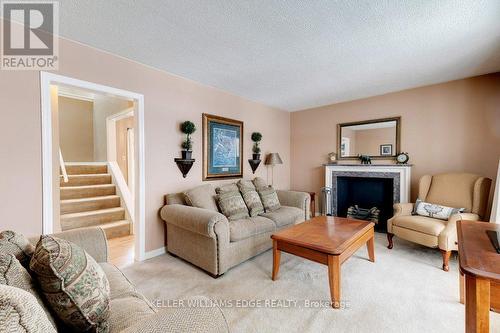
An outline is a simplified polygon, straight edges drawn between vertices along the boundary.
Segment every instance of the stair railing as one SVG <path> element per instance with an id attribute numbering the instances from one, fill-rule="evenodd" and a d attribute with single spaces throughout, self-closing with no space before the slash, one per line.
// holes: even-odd
<path id="1" fill-rule="evenodd" d="M 59 150 L 59 159 L 62 172 L 64 182 L 67 183 L 69 181 L 66 169 L 65 164 L 61 150 L 60 148 Z"/>

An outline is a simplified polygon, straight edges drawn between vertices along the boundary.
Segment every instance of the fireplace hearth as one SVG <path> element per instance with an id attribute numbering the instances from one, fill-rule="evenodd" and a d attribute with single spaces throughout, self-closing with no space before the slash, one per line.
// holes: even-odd
<path id="1" fill-rule="evenodd" d="M 376 207 L 379 211 L 378 222 L 374 230 L 381 232 L 387 232 L 387 220 L 393 216 L 393 203 L 406 203 L 409 199 L 409 193 L 411 173 L 411 165 L 353 165 L 329 164 L 325 166 L 325 184 L 331 191 L 331 195 L 327 203 L 327 215 L 346 217 L 348 208 L 356 205 L 360 208 L 370 209 Z"/>

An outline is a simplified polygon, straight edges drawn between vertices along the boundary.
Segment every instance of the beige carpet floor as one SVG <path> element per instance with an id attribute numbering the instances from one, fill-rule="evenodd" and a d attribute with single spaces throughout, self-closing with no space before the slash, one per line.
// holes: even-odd
<path id="1" fill-rule="evenodd" d="M 457 256 L 452 257 L 449 273 L 441 270 L 441 255 L 439 251 L 425 248 L 396 238 L 393 250 L 387 250 L 385 234 L 376 234 L 376 263 L 368 262 L 366 248 L 362 247 L 357 253 L 342 265 L 342 299 L 347 307 L 339 311 L 327 307 L 311 308 L 316 305 L 307 301 L 329 301 L 329 290 L 326 267 L 288 254 L 282 254 L 279 281 L 271 281 L 272 255 L 271 250 L 235 267 L 218 279 L 214 279 L 202 271 L 180 259 L 166 254 L 125 268 L 124 272 L 150 300 L 161 300 L 165 305 L 169 301 L 197 295 L 205 295 L 228 306 L 222 308 L 232 332 L 464 332 L 464 306 L 459 303 Z M 490 332 L 500 332 L 500 314 L 490 313 Z M 243 307 L 245 301 L 254 301 L 252 307 Z M 280 300 L 282 304 L 270 304 L 271 300 Z M 279 307 L 264 306 L 267 299 L 268 305 Z"/>

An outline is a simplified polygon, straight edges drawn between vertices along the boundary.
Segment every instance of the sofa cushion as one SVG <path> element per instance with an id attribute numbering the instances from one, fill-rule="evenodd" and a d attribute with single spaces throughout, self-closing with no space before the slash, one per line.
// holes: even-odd
<path id="1" fill-rule="evenodd" d="M 239 180 L 237 185 L 242 195 L 246 205 L 248 207 L 249 213 L 251 217 L 257 216 L 262 213 L 264 213 L 264 207 L 261 201 L 260 197 L 255 188 L 252 182 L 248 180 Z"/>
<path id="2" fill-rule="evenodd" d="M 0 234 L 0 253 L 7 254 L 11 254 L 15 256 L 24 267 L 29 268 L 29 262 L 34 251 L 34 246 L 21 234 L 9 230 L 7 231 L 2 231 Z"/>
<path id="3" fill-rule="evenodd" d="M 446 226 L 446 221 L 431 218 L 417 215 L 418 216 L 398 216 L 394 218 L 392 223 L 393 225 L 434 236 L 438 236 L 443 230 Z"/>
<path id="4" fill-rule="evenodd" d="M 227 217 L 229 221 L 238 220 L 249 216 L 247 207 L 239 191 L 230 191 L 232 192 L 227 192 L 217 195 L 217 201 L 222 213 Z"/>
<path id="5" fill-rule="evenodd" d="M 219 187 L 215 190 L 217 194 L 221 194 L 231 192 L 235 192 L 239 191 L 239 190 L 238 186 L 234 183 L 230 183 L 232 184 L 227 184 Z"/>
<path id="6" fill-rule="evenodd" d="M 266 182 L 263 178 L 259 177 L 257 177 L 252 181 L 256 189 L 257 190 L 262 189 L 268 187 L 267 183 Z"/>
<path id="7" fill-rule="evenodd" d="M 276 210 L 280 208 L 280 203 L 276 192 L 274 188 L 270 186 L 266 188 L 264 188 L 258 189 L 258 193 L 260 197 L 265 210 L 265 212 L 271 212 Z"/>
<path id="8" fill-rule="evenodd" d="M 260 216 L 256 217 L 252 217 L 235 221 L 233 221 L 229 224 L 230 232 L 230 241 L 233 242 L 239 241 L 253 236 L 268 232 L 274 231 L 276 228 L 275 224 L 270 219 L 263 217 Z"/>
<path id="9" fill-rule="evenodd" d="M 109 283 L 104 272 L 91 256 L 86 253 L 83 249 L 71 242 L 51 236 L 42 235 L 30 262 L 30 268 L 35 274 L 43 294 L 54 312 L 63 322 L 74 330 L 83 331 L 91 330 L 101 332 L 108 332 L 107 320 L 109 316 L 109 300 L 110 296 Z"/>
<path id="10" fill-rule="evenodd" d="M 5 285 L 0 285 L 0 321 L 1 325 L 0 332 L 15 332 L 38 333 L 56 333 L 56 330 L 47 317 L 44 311 L 35 297 L 30 293 L 19 288 Z"/>
<path id="11" fill-rule="evenodd" d="M 110 301 L 110 316 L 108 320 L 109 326 L 109 330 L 111 333 L 116 332 L 120 332 L 138 322 L 147 318 L 156 313 L 155 309 L 150 302 L 146 300 L 142 294 L 134 291 L 129 291 Z"/>
<path id="12" fill-rule="evenodd" d="M 122 271 L 112 264 L 107 262 L 105 263 L 98 263 L 104 272 L 108 280 L 110 288 L 110 299 L 112 300 L 118 298 L 131 292 L 135 292 L 137 291 L 135 287 L 122 272 Z"/>
<path id="13" fill-rule="evenodd" d="M 204 184 L 206 185 L 201 185 L 194 188 L 185 192 L 184 193 L 187 204 L 194 207 L 200 208 L 207 209 L 218 212 L 218 210 L 215 199 L 216 194 L 214 188 L 209 184 Z"/>
<path id="14" fill-rule="evenodd" d="M 13 254 L 4 254 L 0 253 L 0 284 L 19 288 L 33 295 L 44 311 L 48 319 L 55 329 L 57 327 L 54 318 L 49 309 L 44 303 L 31 276 L 16 258 Z"/>
<path id="15" fill-rule="evenodd" d="M 271 220 L 279 227 L 293 224 L 304 221 L 304 211 L 298 208 L 294 207 L 285 206 L 281 206 L 280 208 L 274 211 L 261 214 L 261 216 L 265 217 Z"/>

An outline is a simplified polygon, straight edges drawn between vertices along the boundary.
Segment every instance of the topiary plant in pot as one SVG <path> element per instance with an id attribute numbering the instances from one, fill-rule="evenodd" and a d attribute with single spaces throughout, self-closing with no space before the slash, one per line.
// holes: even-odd
<path id="1" fill-rule="evenodd" d="M 253 151 L 253 155 L 252 156 L 253 160 L 260 160 L 260 154 L 261 150 L 259 146 L 260 142 L 262 139 L 262 134 L 258 132 L 253 132 L 251 136 L 251 140 L 254 142 L 252 150 Z"/>
<path id="2" fill-rule="evenodd" d="M 181 147 L 184 149 L 181 151 L 182 157 L 182 159 L 191 159 L 192 157 L 192 145 L 191 134 L 192 134 L 196 131 L 196 127 L 194 123 L 190 121 L 186 121 L 181 124 L 180 128 L 182 132 L 182 133 L 186 134 L 186 139 L 183 141 Z"/>

